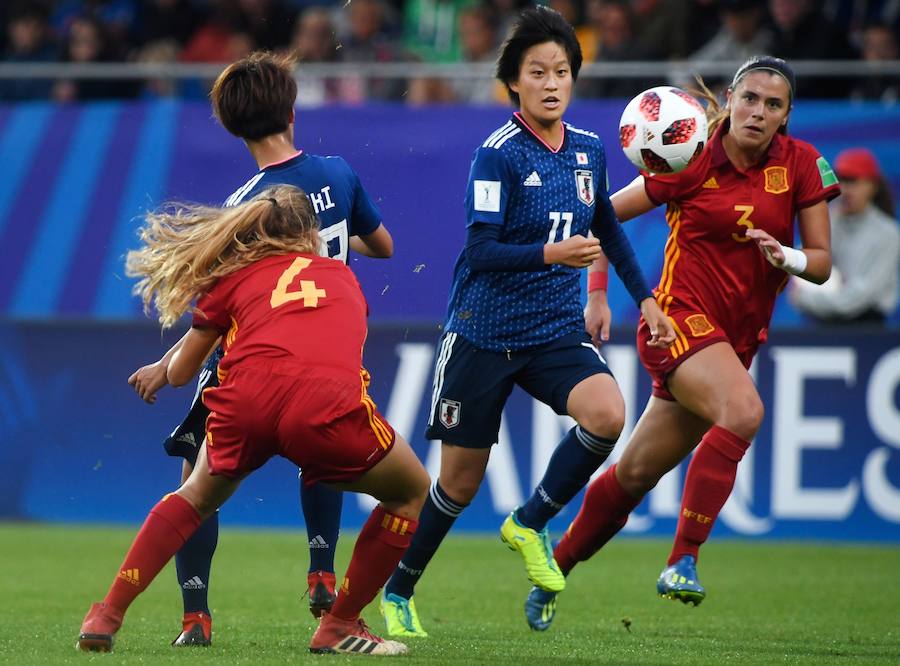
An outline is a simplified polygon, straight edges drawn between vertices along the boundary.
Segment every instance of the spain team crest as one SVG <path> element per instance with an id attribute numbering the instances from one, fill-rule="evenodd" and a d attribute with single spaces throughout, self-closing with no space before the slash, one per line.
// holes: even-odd
<path id="1" fill-rule="evenodd" d="M 764 191 L 774 194 L 779 194 L 789 191 L 789 186 L 787 176 L 787 169 L 783 166 L 775 166 L 764 169 L 765 181 Z"/>
<path id="2" fill-rule="evenodd" d="M 459 424 L 461 407 L 460 402 L 441 398 L 439 415 L 442 425 L 447 428 L 453 428 Z"/>
<path id="3" fill-rule="evenodd" d="M 588 206 L 593 206 L 595 200 L 595 196 L 592 171 L 588 170 L 575 170 L 577 192 L 579 200 Z"/>
<path id="4" fill-rule="evenodd" d="M 714 331 L 715 327 L 712 325 L 704 314 L 694 314 L 685 318 L 685 322 L 689 327 L 693 337 L 702 337 L 707 335 Z"/>

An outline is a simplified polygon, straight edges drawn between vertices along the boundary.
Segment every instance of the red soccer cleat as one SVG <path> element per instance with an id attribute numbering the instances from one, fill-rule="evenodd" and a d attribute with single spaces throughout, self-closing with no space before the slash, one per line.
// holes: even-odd
<path id="1" fill-rule="evenodd" d="M 198 646 L 207 647 L 211 645 L 211 616 L 202 612 L 193 612 L 189 613 L 185 613 L 183 619 L 183 628 L 181 634 L 172 642 L 172 646 L 182 647 L 187 646 Z"/>
<path id="2" fill-rule="evenodd" d="M 76 644 L 76 648 L 85 651 L 91 651 L 108 652 L 112 650 L 114 635 L 121 626 L 124 614 L 105 603 L 93 603 L 83 621 L 79 638 Z"/>
<path id="3" fill-rule="evenodd" d="M 312 638 L 309 649 L 311 653 L 321 654 L 338 653 L 366 655 L 392 656 L 406 654 L 408 650 L 405 644 L 390 640 L 385 640 L 373 634 L 361 618 L 354 620 L 344 620 L 336 617 L 327 612 L 323 612 L 319 625 Z"/>
<path id="4" fill-rule="evenodd" d="M 320 570 L 308 574 L 308 585 L 309 607 L 310 611 L 315 618 L 321 617 L 322 613 L 326 611 L 330 611 L 336 599 L 335 584 L 336 586 L 336 578 L 334 572 L 328 572 Z"/>

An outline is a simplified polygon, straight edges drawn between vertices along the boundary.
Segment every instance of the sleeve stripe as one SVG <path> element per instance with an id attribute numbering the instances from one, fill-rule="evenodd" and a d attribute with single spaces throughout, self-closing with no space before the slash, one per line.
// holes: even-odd
<path id="1" fill-rule="evenodd" d="M 521 132 L 520 128 L 516 128 L 515 130 L 507 134 L 495 144 L 494 148 L 498 149 L 508 140 Z"/>
<path id="2" fill-rule="evenodd" d="M 511 120 L 502 126 L 491 134 L 486 141 L 482 145 L 482 147 L 489 147 L 490 142 L 503 132 L 508 130 L 513 124 Z"/>

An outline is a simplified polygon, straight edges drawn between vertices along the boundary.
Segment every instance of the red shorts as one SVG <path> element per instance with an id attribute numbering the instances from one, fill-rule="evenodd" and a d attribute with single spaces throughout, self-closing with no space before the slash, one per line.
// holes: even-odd
<path id="1" fill-rule="evenodd" d="M 676 400 L 666 388 L 667 376 L 693 354 L 710 345 L 719 342 L 725 342 L 733 346 L 733 342 L 722 328 L 711 318 L 694 310 L 672 307 L 667 313 L 674 325 L 676 336 L 674 344 L 667 349 L 647 346 L 651 336 L 645 320 L 641 318 L 637 332 L 637 348 L 642 363 L 652 378 L 652 395 L 670 401 Z M 736 352 L 739 359 L 745 368 L 749 368 L 758 348 L 755 346 L 742 352 Z"/>
<path id="2" fill-rule="evenodd" d="M 381 415 L 367 393 L 368 373 L 364 370 L 355 378 L 323 368 L 296 368 L 281 362 L 274 364 L 260 362 L 251 366 L 243 364 L 231 369 L 222 386 L 205 390 L 202 399 L 211 412 L 207 420 L 207 458 L 210 472 L 230 478 L 238 478 L 260 467 L 270 458 L 277 455 L 287 458 L 303 470 L 303 481 L 309 484 L 319 481 L 353 481 L 385 458 L 395 439 L 394 430 Z"/>

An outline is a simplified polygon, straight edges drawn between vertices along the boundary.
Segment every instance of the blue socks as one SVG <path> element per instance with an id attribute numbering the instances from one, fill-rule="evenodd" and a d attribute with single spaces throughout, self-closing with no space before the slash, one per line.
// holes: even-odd
<path id="1" fill-rule="evenodd" d="M 211 562 L 216 549 L 219 529 L 219 514 L 217 510 L 213 515 L 203 522 L 197 530 L 184 544 L 175 556 L 177 577 L 183 594 L 184 613 L 201 612 L 211 616 L 208 604 L 208 590 Z"/>
<path id="2" fill-rule="evenodd" d="M 418 528 L 409 547 L 383 590 L 385 594 L 395 594 L 407 599 L 412 597 L 415 586 L 430 561 L 457 518 L 467 505 L 452 500 L 440 486 L 438 479 L 432 486 L 420 515 Z"/>
<path id="3" fill-rule="evenodd" d="M 300 499 L 309 541 L 310 559 L 309 572 L 322 571 L 333 573 L 336 546 L 339 534 L 343 500 L 343 493 L 322 483 L 307 485 L 303 483 L 301 477 Z"/>
<path id="4" fill-rule="evenodd" d="M 594 472 L 602 465 L 614 448 L 615 441 L 594 435 L 577 425 L 564 436 L 551 458 L 544 476 L 532 495 L 515 513 L 516 520 L 525 527 L 541 531 L 547 524 L 587 483 Z"/>

